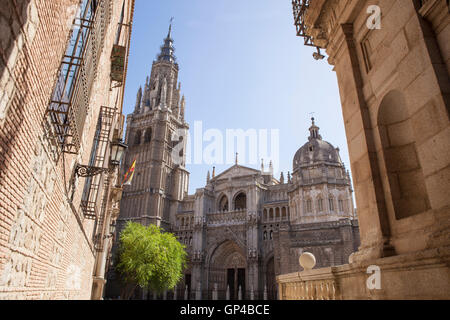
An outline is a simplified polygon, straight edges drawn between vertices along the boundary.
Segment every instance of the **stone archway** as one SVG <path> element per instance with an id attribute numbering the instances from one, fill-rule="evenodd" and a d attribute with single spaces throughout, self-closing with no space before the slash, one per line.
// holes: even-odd
<path id="1" fill-rule="evenodd" d="M 224 194 L 218 199 L 220 199 L 218 203 L 218 211 L 223 212 L 227 212 L 229 209 L 229 205 L 227 196 Z"/>
<path id="2" fill-rule="evenodd" d="M 244 192 L 240 192 L 235 196 L 234 201 L 234 210 L 243 210 L 247 209 L 247 197 L 245 193 Z"/>
<path id="3" fill-rule="evenodd" d="M 218 298 L 221 299 L 226 299 L 228 286 L 229 287 L 230 300 L 237 300 L 240 286 L 242 294 L 242 299 L 245 299 L 246 283 L 246 273 L 247 265 L 245 257 L 241 248 L 233 241 L 227 240 L 218 246 L 211 255 L 208 271 L 208 298 L 212 298 L 212 293 L 217 286 Z"/>

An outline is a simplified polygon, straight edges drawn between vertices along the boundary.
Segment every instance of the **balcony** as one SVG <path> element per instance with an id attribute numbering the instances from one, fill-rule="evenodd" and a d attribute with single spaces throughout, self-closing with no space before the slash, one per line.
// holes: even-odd
<path id="1" fill-rule="evenodd" d="M 247 211 L 246 209 L 242 209 L 240 210 L 228 211 L 218 212 L 216 213 L 208 214 L 207 219 L 207 225 L 210 226 L 217 226 L 228 225 L 243 224 L 247 222 Z"/>
<path id="2" fill-rule="evenodd" d="M 94 81 L 96 78 L 105 36 L 106 29 L 110 20 L 110 0 L 106 0 L 99 2 L 92 0 L 83 0 L 80 11 L 75 20 L 65 53 L 62 59 L 57 79 L 47 111 L 47 117 L 51 125 L 48 129 L 63 153 L 78 154 L 81 144 Z"/>

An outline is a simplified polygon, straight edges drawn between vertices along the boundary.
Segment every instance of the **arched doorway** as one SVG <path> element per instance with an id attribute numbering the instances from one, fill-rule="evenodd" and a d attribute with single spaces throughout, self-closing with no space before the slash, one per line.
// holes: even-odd
<path id="1" fill-rule="evenodd" d="M 231 300 L 237 300 L 239 295 L 239 288 L 242 294 L 242 299 L 246 299 L 246 259 L 240 247 L 234 242 L 230 240 L 227 240 L 216 248 L 211 257 L 209 265 L 208 284 L 208 298 L 212 299 L 212 293 L 217 286 L 218 298 L 225 300 L 227 296 L 227 290 L 229 290 L 229 295 Z"/>
<path id="2" fill-rule="evenodd" d="M 266 282 L 268 299 L 271 300 L 276 300 L 278 299 L 277 294 L 277 287 L 275 274 L 274 261 L 274 257 L 271 257 L 267 263 L 266 268 Z"/>

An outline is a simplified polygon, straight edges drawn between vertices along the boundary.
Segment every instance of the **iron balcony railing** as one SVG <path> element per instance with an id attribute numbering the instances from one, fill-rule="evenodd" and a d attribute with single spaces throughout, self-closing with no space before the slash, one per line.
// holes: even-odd
<path id="1" fill-rule="evenodd" d="M 309 7 L 310 0 L 292 0 L 294 20 L 294 23 L 296 27 L 297 35 L 304 38 L 304 45 L 316 47 L 314 40 L 311 36 L 307 34 L 307 27 L 304 20 L 305 15 Z"/>
<path id="2" fill-rule="evenodd" d="M 89 165 L 89 166 L 101 168 L 109 164 L 104 162 L 107 154 L 115 113 L 115 109 L 113 108 L 102 106 L 100 112 L 97 124 L 96 132 L 94 138 Z M 100 208 L 98 199 L 101 192 L 101 188 L 104 178 L 102 174 L 91 177 L 87 177 L 85 183 L 81 201 L 81 207 L 84 217 L 90 219 L 97 219 Z"/>
<path id="3" fill-rule="evenodd" d="M 83 0 L 78 14 L 76 15 L 66 51 L 62 59 L 58 77 L 47 112 L 48 118 L 53 128 L 52 133 L 62 152 L 77 154 L 81 144 L 85 121 L 89 109 L 89 105 L 93 84 L 97 74 L 97 70 L 106 32 L 110 19 L 111 0 Z"/>

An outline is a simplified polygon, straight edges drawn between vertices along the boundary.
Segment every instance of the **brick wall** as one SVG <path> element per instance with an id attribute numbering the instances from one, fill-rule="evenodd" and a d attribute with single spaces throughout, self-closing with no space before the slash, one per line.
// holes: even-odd
<path id="1" fill-rule="evenodd" d="M 79 0 L 60 0 L 56 1 L 38 0 L 17 0 L 3 1 L 0 10 L 0 213 L 0 299 L 87 299 L 91 297 L 93 271 L 95 255 L 92 245 L 93 222 L 84 220 L 79 207 L 84 180 L 79 178 L 72 205 L 67 199 L 68 184 L 76 162 L 87 164 L 91 150 L 97 120 L 101 105 L 111 105 L 121 90 L 110 91 L 110 67 L 101 68 L 94 83 L 81 149 L 77 156 L 57 156 L 43 121 L 69 35 L 69 33 Z M 111 1 L 111 22 L 106 32 L 104 45 L 99 66 L 109 66 L 109 59 L 122 7 L 122 1 Z"/>

